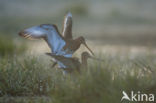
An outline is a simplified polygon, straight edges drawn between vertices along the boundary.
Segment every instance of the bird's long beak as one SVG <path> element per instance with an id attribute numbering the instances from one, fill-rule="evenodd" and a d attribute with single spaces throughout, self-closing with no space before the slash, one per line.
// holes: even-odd
<path id="1" fill-rule="evenodd" d="M 105 60 L 97 58 L 96 57 L 90 56 L 89 58 L 99 61 L 101 61 L 101 62 Z"/>
<path id="2" fill-rule="evenodd" d="M 94 55 L 93 51 L 90 49 L 86 43 L 83 43 L 86 48 L 93 54 L 91 55 Z"/>

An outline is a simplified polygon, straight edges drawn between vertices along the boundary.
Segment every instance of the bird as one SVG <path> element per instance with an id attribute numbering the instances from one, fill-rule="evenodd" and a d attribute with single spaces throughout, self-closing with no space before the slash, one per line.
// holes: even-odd
<path id="1" fill-rule="evenodd" d="M 45 40 L 50 48 L 51 48 L 51 53 L 57 55 L 61 55 L 65 57 L 71 58 L 74 52 L 78 49 L 79 49 L 81 44 L 82 44 L 94 55 L 93 51 L 89 48 L 85 41 L 84 37 L 81 36 L 75 39 L 72 38 L 72 14 L 69 12 L 65 15 L 63 28 L 62 35 L 61 34 L 58 29 L 56 25 L 54 24 L 43 24 L 36 26 L 31 27 L 20 31 L 18 34 L 23 37 L 29 39 L 41 39 L 41 38 Z M 56 61 L 55 62 L 56 64 Z"/>
<path id="2" fill-rule="evenodd" d="M 70 47 L 74 52 L 79 48 L 81 44 L 85 45 L 85 46 L 94 56 L 94 53 L 92 51 L 87 45 L 83 36 L 81 36 L 75 39 L 73 39 L 72 32 L 72 15 L 69 11 L 65 16 L 64 18 L 63 29 L 62 34 L 65 40 L 68 41 L 66 47 L 65 45 L 64 50 L 65 48 L 69 48 Z"/>
<path id="3" fill-rule="evenodd" d="M 59 55 L 55 55 L 51 53 L 44 53 L 47 55 L 52 57 L 53 58 L 54 58 L 62 64 L 64 65 L 62 67 L 60 64 L 60 68 L 64 70 L 65 73 L 70 73 L 76 70 L 76 71 L 80 72 L 80 68 L 87 68 L 88 65 L 87 60 L 90 58 L 101 61 L 104 61 L 101 59 L 99 59 L 90 55 L 89 53 L 85 51 L 86 52 L 82 52 L 81 55 L 81 63 L 78 58 L 74 57 L 69 58 Z"/>
<path id="4" fill-rule="evenodd" d="M 68 39 L 72 39 L 72 15 L 69 11 L 64 17 L 63 28 L 62 34 L 64 38 Z"/>

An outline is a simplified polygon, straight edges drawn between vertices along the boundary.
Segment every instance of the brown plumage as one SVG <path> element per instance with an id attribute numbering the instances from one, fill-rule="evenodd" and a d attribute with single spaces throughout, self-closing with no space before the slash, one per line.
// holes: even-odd
<path id="1" fill-rule="evenodd" d="M 82 36 L 75 39 L 73 39 L 72 34 L 72 15 L 70 12 L 66 14 L 64 21 L 62 35 L 61 34 L 58 29 L 56 25 L 54 24 L 42 24 L 38 26 L 34 26 L 30 28 L 23 30 L 20 32 L 19 33 L 20 36 L 30 39 L 37 39 L 41 38 L 45 39 L 45 40 L 48 44 L 51 49 L 53 49 L 55 49 L 51 47 L 54 46 L 56 45 L 52 45 L 56 43 L 57 41 L 58 46 L 57 44 L 58 48 L 60 45 L 64 45 L 62 49 L 63 50 L 67 53 L 65 54 L 72 54 L 78 49 L 79 49 L 81 44 L 82 44 L 94 55 L 93 51 L 88 47 L 85 40 Z M 57 38 L 57 40 L 55 41 L 53 39 L 53 38 Z M 65 42 L 64 44 L 61 42 Z M 56 36 L 51 36 L 54 35 Z M 51 41 L 52 39 L 53 41 Z"/>
<path id="2" fill-rule="evenodd" d="M 62 36 L 63 34 L 64 38 L 68 39 L 72 39 L 72 15 L 69 11 L 65 16 L 64 18 L 63 27 Z"/>
<path id="3" fill-rule="evenodd" d="M 72 34 L 72 15 L 69 11 L 65 16 L 64 19 L 63 30 L 62 34 L 66 42 L 66 46 L 65 44 L 64 49 L 68 48 L 73 52 L 75 52 L 79 47 L 80 49 L 80 46 L 82 43 L 85 47 L 86 45 L 86 47 L 94 56 L 94 53 L 92 51 L 87 45 L 85 41 L 84 37 L 81 36 L 75 39 L 73 39 Z"/>
<path id="4" fill-rule="evenodd" d="M 81 62 L 77 59 L 79 58 L 73 58 L 75 57 L 69 58 L 63 56 L 55 55 L 50 53 L 46 53 L 46 55 L 50 56 L 60 62 L 67 67 L 63 68 L 60 69 L 62 69 L 69 73 L 70 72 L 74 71 L 75 70 L 79 72 L 80 72 L 80 68 L 87 68 L 88 64 L 87 62 L 88 58 L 90 58 L 102 61 L 101 59 L 96 59 L 98 58 L 93 57 L 87 52 L 83 52 L 81 55 Z"/>
<path id="5" fill-rule="evenodd" d="M 51 49 L 52 54 L 53 54 L 65 57 L 66 58 L 71 58 L 74 52 L 80 48 L 81 44 L 83 44 L 94 56 L 94 54 L 91 49 L 87 46 L 85 39 L 82 36 L 75 39 L 73 39 L 72 34 L 72 14 L 70 12 L 66 14 L 64 21 L 62 36 L 59 32 L 56 25 L 52 24 L 42 24 L 38 26 L 34 26 L 30 28 L 28 28 L 19 32 L 19 35 L 26 38 L 32 38 L 39 39 L 41 38 L 45 40 Z M 56 60 L 53 66 L 55 66 L 55 65 L 57 61 Z"/>

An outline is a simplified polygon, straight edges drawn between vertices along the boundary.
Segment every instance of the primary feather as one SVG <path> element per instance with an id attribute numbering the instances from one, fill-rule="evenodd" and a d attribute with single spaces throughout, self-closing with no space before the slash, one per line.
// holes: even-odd
<path id="1" fill-rule="evenodd" d="M 63 30 L 62 34 L 65 39 L 72 39 L 72 15 L 69 11 L 65 16 L 64 19 Z"/>
<path id="2" fill-rule="evenodd" d="M 30 27 L 32 28 L 25 29 L 25 30 L 20 32 L 19 35 L 25 37 L 25 38 L 29 37 L 37 39 L 41 38 L 45 39 L 45 40 L 51 49 L 52 54 L 65 56 L 66 57 L 72 57 L 72 54 L 74 54 L 70 51 L 67 50 L 69 49 L 63 50 L 63 48 L 66 44 L 65 40 L 64 39 L 60 34 L 56 26 L 55 25 L 47 24 L 41 24 L 43 25 L 36 26 Z"/>

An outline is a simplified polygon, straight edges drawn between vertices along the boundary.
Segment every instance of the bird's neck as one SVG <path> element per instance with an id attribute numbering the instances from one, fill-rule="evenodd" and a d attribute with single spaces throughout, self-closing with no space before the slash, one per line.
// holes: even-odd
<path id="1" fill-rule="evenodd" d="M 75 45 L 79 47 L 81 44 L 81 42 L 79 38 L 76 38 L 74 41 Z"/>
<path id="2" fill-rule="evenodd" d="M 87 58 L 83 56 L 81 56 L 82 66 L 85 68 L 87 68 L 88 63 L 87 62 Z"/>

